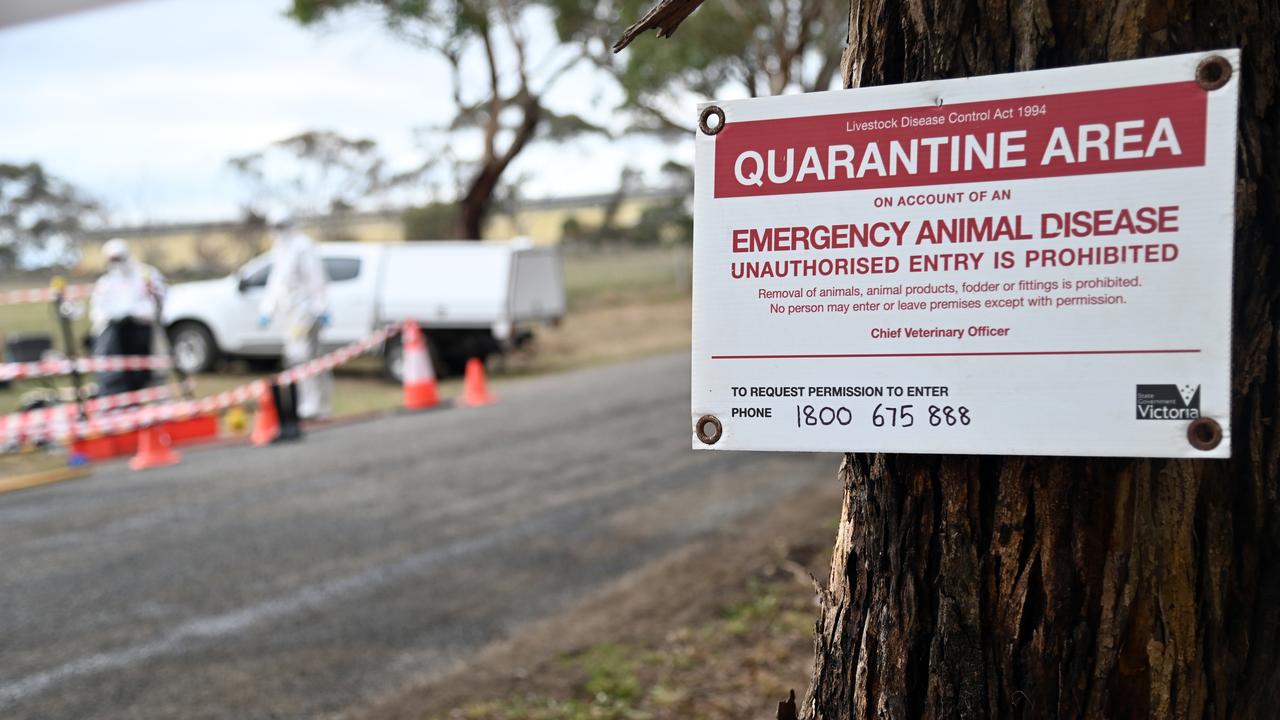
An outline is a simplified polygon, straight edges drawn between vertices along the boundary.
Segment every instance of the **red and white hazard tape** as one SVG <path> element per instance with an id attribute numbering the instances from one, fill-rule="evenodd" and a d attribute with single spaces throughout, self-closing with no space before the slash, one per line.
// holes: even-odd
<path id="1" fill-rule="evenodd" d="M 92 416 L 120 408 L 168 399 L 174 394 L 173 386 L 160 386 L 135 391 L 88 399 L 78 404 L 73 402 L 0 416 L 0 442 L 5 446 L 18 446 L 25 442 L 34 442 L 47 439 L 45 431 L 58 424 L 66 424 L 77 417 L 82 406 L 86 416 Z"/>
<path id="2" fill-rule="evenodd" d="M 222 411 L 232 407 L 246 404 L 260 396 L 266 386 L 265 380 L 258 380 L 222 393 L 204 398 L 174 402 L 156 406 L 140 408 L 122 413 L 91 417 L 87 420 L 57 427 L 51 439 L 66 439 L 73 434 L 76 438 L 94 437 L 127 432 L 157 423 L 188 418 Z"/>
<path id="3" fill-rule="evenodd" d="M 67 441 L 73 438 L 86 438 L 127 432 L 158 423 L 185 419 L 196 416 L 218 412 L 256 400 L 269 388 L 269 379 L 260 379 L 228 391 L 202 399 L 171 402 L 163 405 L 134 409 L 119 413 L 91 417 L 87 420 L 72 422 L 75 414 L 57 419 L 41 428 L 38 436 L 27 440 Z M 403 328 L 397 324 L 379 329 L 369 336 L 338 349 L 320 358 L 277 374 L 270 379 L 279 384 L 295 382 L 320 374 L 372 349 Z"/>
<path id="4" fill-rule="evenodd" d="M 288 384 L 320 374 L 348 361 L 385 342 L 387 338 L 402 328 L 398 325 L 381 328 L 365 338 L 338 349 L 322 357 L 288 369 L 276 375 L 275 379 L 278 384 Z"/>
<path id="5" fill-rule="evenodd" d="M 23 304 L 53 301 L 57 295 L 57 291 L 52 288 L 45 287 L 4 291 L 0 291 L 0 305 Z M 89 284 L 67 285 L 63 291 L 64 300 L 74 300 L 89 297 L 93 286 Z"/>
<path id="6" fill-rule="evenodd" d="M 83 373 L 165 369 L 170 368 L 171 362 L 169 356 L 114 356 L 102 357 L 79 358 L 75 360 L 65 359 L 52 359 L 33 362 L 0 364 L 0 381 L 5 381 L 64 375 L 77 371 Z"/>

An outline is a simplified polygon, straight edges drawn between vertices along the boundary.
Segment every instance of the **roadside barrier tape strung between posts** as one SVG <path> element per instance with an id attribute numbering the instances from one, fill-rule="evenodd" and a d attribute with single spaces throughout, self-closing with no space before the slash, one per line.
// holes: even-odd
<path id="1" fill-rule="evenodd" d="M 54 359 L 29 362 L 0 364 L 0 381 L 37 378 L 70 374 L 74 371 L 84 373 L 167 369 L 172 365 L 169 356 L 112 356 L 80 358 L 75 360 L 65 359 Z"/>
<path id="2" fill-rule="evenodd" d="M 187 400 L 131 410 L 117 414 L 92 417 L 85 421 L 77 421 L 72 426 L 65 425 L 55 428 L 53 439 L 61 440 L 69 439 L 68 434 L 74 428 L 74 436 L 78 438 L 90 438 L 127 432 L 158 423 L 188 418 L 221 411 L 234 406 L 246 404 L 260 395 L 267 381 L 259 379 L 245 385 L 211 396 L 195 400 Z"/>
<path id="3" fill-rule="evenodd" d="M 0 416 L 0 440 L 6 448 L 18 445 L 28 438 L 40 439 L 38 431 L 55 423 L 66 423 L 78 417 L 81 406 L 87 417 L 120 408 L 168 399 L 174 395 L 174 386 L 166 385 L 112 395 L 86 399 L 82 403 L 71 402 Z"/>
<path id="4" fill-rule="evenodd" d="M 55 299 L 57 292 L 54 288 L 46 287 L 4 291 L 0 291 L 0 305 L 8 305 L 50 302 Z M 89 284 L 67 285 L 63 291 L 63 300 L 76 300 L 88 297 L 91 293 L 93 285 Z"/>
<path id="5" fill-rule="evenodd" d="M 66 442 L 73 438 L 90 438 L 127 432 L 155 424 L 218 412 L 255 401 L 267 390 L 271 381 L 281 384 L 291 383 L 320 374 L 370 350 L 401 330 L 399 323 L 381 328 L 368 336 L 307 363 L 206 398 L 178 401 L 155 406 L 133 409 L 118 413 L 91 417 L 87 420 L 76 420 L 74 416 L 58 418 L 38 429 L 38 437 L 28 439 Z"/>
<path id="6" fill-rule="evenodd" d="M 400 331 L 402 326 L 398 324 L 379 329 L 366 338 L 347 345 L 319 358 L 281 372 L 275 376 L 276 384 L 287 384 L 311 377 L 334 368 L 386 341 L 393 334 Z"/>
<path id="7" fill-rule="evenodd" d="M 3 447 L 11 451 L 22 447 L 23 443 L 39 443 L 68 442 L 73 439 L 88 439 L 127 432 L 156 423 L 216 412 L 254 400 L 266 386 L 266 381 L 259 379 L 245 385 L 209 397 L 149 407 L 133 408 L 114 414 L 91 415 L 85 420 L 78 420 L 73 405 L 70 412 L 61 411 L 54 413 L 52 408 L 26 413 L 37 415 L 45 413 L 43 421 L 20 428 L 12 425 L 7 433 L 0 432 L 0 438 L 4 439 Z M 164 391 L 163 396 L 168 397 L 173 391 L 166 387 L 149 389 L 137 392 Z"/>

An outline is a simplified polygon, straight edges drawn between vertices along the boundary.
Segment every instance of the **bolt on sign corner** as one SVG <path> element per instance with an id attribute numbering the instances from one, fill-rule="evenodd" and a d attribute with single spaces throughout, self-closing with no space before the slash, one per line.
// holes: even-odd
<path id="1" fill-rule="evenodd" d="M 1226 50 L 1064 69 L 708 104 L 702 108 L 696 143 L 692 404 L 693 447 L 714 449 L 1229 458 L 1231 285 L 1239 51 Z"/>

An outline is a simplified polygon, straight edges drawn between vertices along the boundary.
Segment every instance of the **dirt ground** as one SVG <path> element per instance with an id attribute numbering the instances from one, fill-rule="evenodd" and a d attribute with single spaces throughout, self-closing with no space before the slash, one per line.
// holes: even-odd
<path id="1" fill-rule="evenodd" d="M 831 485 L 797 495 L 726 534 L 683 549 L 583 600 L 572 610 L 542 622 L 501 643 L 489 647 L 447 675 L 388 698 L 361 716 L 372 720 L 740 720 L 775 717 L 777 705 L 793 689 L 803 697 L 812 661 L 813 627 L 817 617 L 815 576 L 825 581 L 839 511 L 840 491 L 833 455 Z"/>

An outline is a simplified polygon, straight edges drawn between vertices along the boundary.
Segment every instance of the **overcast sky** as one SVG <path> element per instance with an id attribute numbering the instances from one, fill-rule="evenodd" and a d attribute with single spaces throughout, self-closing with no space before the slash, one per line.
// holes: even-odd
<path id="1" fill-rule="evenodd" d="M 426 152 L 412 130 L 447 121 L 451 110 L 448 68 L 430 54 L 396 40 L 371 18 L 344 17 L 325 30 L 303 29 L 283 16 L 288 0 L 145 0 L 0 31 L 0 162 L 37 161 L 105 202 L 117 224 L 233 218 L 246 192 L 226 168 L 226 158 L 260 149 L 272 141 L 311 128 L 376 139 L 392 162 L 404 166 L 420 161 Z M 536 146 L 522 155 L 516 170 L 533 178 L 523 189 L 527 197 L 555 196 L 612 190 L 625 161 L 651 171 L 673 155 L 687 162 L 692 156 L 692 140 L 673 145 L 640 140 L 614 142 L 592 137 L 567 147 Z M 585 69 L 563 80 L 554 106 L 607 119 L 619 96 L 608 82 Z"/>

